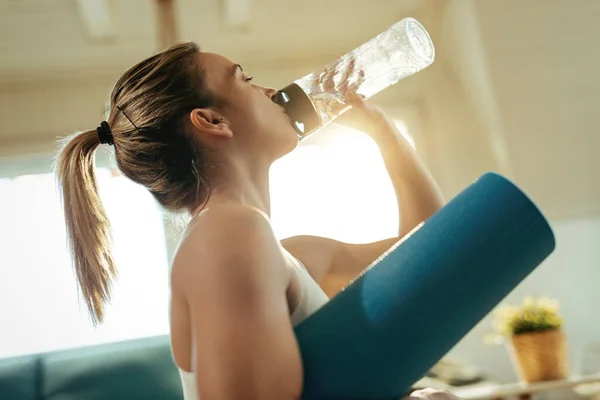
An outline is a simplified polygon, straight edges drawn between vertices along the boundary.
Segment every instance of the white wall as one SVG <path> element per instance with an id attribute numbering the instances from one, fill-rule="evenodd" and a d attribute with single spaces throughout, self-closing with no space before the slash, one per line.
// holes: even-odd
<path id="1" fill-rule="evenodd" d="M 600 216 L 585 219 L 569 220 L 552 223 L 556 238 L 557 246 L 555 252 L 535 271 L 504 300 L 510 304 L 519 304 L 526 295 L 555 297 L 560 301 L 565 322 L 565 326 L 570 354 L 571 373 L 580 373 L 585 345 L 593 342 L 600 343 L 600 313 L 597 309 L 600 305 Z M 491 317 L 488 316 L 461 341 L 448 355 L 451 358 L 481 367 L 492 379 L 502 382 L 514 381 L 516 376 L 507 351 L 503 345 L 494 346 L 486 345 L 483 340 L 485 335 L 492 332 Z M 596 365 L 600 365 L 600 360 L 596 360 Z"/>

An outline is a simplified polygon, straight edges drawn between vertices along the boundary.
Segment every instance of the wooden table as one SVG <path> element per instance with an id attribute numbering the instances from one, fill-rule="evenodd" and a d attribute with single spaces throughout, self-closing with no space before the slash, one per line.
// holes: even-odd
<path id="1" fill-rule="evenodd" d="M 533 399 L 536 393 L 546 392 L 555 390 L 574 389 L 580 386 L 594 384 L 600 384 L 600 372 L 599 374 L 580 376 L 574 376 L 568 379 L 562 380 L 531 383 L 515 383 L 500 385 L 493 385 L 462 389 L 458 388 L 452 390 L 453 394 L 462 399 L 467 400 L 501 400 L 509 398 L 515 398 L 521 400 L 529 400 Z M 597 392 L 600 393 L 600 385 Z"/>

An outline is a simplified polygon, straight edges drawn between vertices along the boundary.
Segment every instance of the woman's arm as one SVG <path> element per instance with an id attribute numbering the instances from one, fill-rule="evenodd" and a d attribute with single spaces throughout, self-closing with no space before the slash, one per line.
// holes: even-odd
<path id="1" fill-rule="evenodd" d="M 302 371 L 300 355 L 290 319 L 286 296 L 288 277 L 281 249 L 266 218 L 256 211 L 236 206 L 227 206 L 207 212 L 202 218 L 202 223 L 192 228 L 178 252 L 174 265 L 172 283 L 185 297 L 191 314 L 193 347 L 192 356 L 193 371 L 197 380 L 199 397 L 204 400 L 257 399 L 297 400 L 300 396 L 302 384 Z"/>
<path id="2" fill-rule="evenodd" d="M 378 145 L 396 194 L 399 213 L 399 229 L 398 236 L 372 243 L 358 244 L 342 243 L 332 239 L 308 236 L 302 236 L 286 239 L 282 242 L 288 251 L 305 263 L 315 279 L 321 282 L 326 276 L 328 280 L 347 281 L 362 271 L 393 245 L 442 207 L 444 203 L 444 199 L 437 184 L 410 144 L 398 130 L 392 120 L 388 118 L 380 108 L 368 104 L 356 96 L 350 96 L 349 101 L 353 104 L 352 117 L 348 119 L 352 127 L 356 128 L 370 135 Z"/>
<path id="3" fill-rule="evenodd" d="M 371 136 L 378 146 L 396 194 L 399 214 L 399 229 L 398 238 L 402 238 L 444 205 L 445 200 L 436 182 L 409 142 L 397 128 L 393 120 L 388 117 L 381 108 L 367 103 L 355 94 L 348 94 L 348 101 L 353 106 L 351 124 Z"/>

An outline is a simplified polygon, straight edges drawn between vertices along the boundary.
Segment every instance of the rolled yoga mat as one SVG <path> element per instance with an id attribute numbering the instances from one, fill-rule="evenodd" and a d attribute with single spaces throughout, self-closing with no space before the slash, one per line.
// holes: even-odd
<path id="1" fill-rule="evenodd" d="M 497 174 L 489 173 L 481 177 L 375 262 L 359 277 L 329 302 L 298 326 L 295 330 L 304 364 L 304 382 L 303 399 L 398 399 L 457 343 L 554 250 L 555 242 L 551 228 L 536 207 L 515 185 Z"/>

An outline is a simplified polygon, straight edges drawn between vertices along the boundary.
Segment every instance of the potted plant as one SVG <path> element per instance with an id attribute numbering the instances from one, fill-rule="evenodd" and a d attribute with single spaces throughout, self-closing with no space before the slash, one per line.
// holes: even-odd
<path id="1" fill-rule="evenodd" d="M 526 297 L 521 306 L 514 306 L 504 305 L 497 308 L 494 313 L 494 325 L 500 337 L 504 338 L 521 380 L 527 382 L 547 381 L 565 379 L 568 375 L 568 369 L 566 337 L 562 328 L 563 324 L 563 319 L 558 311 L 559 305 L 557 300 L 546 298 L 538 298 Z"/>

